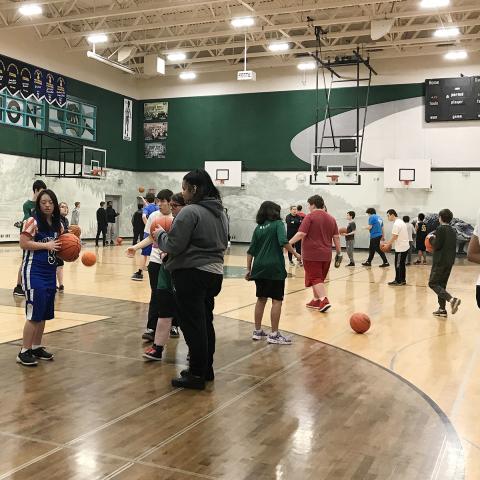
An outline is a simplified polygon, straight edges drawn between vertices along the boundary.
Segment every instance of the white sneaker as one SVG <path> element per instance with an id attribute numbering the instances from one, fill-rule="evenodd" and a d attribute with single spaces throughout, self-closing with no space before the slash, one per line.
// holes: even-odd
<path id="1" fill-rule="evenodd" d="M 268 334 L 262 329 L 260 330 L 254 330 L 252 334 L 252 340 L 262 340 L 267 338 Z"/>
<path id="2" fill-rule="evenodd" d="M 267 340 L 268 343 L 285 345 L 289 345 L 292 344 L 292 340 L 289 338 L 284 336 L 279 332 L 275 333 L 277 334 L 269 334 Z"/>

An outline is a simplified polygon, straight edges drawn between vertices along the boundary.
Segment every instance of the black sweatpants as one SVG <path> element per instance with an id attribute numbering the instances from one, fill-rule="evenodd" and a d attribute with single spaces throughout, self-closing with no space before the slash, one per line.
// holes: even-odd
<path id="1" fill-rule="evenodd" d="M 446 288 L 448 281 L 453 265 L 445 266 L 433 265 L 431 271 L 429 281 L 429 287 L 437 294 L 438 298 L 438 303 L 441 309 L 445 309 L 446 305 L 446 302 L 451 300 L 452 296 L 446 291 Z"/>
<path id="2" fill-rule="evenodd" d="M 402 252 L 395 252 L 395 280 L 397 283 L 406 282 L 406 260 L 409 250 Z"/>
<path id="3" fill-rule="evenodd" d="M 301 246 L 302 242 L 301 240 L 297 242 L 296 242 L 294 246 L 293 246 L 296 252 L 301 255 Z M 289 252 L 288 253 L 288 258 L 291 263 L 293 260 L 293 254 Z M 287 234 L 287 239 L 290 240 L 295 235 L 288 236 Z"/>
<path id="4" fill-rule="evenodd" d="M 132 245 L 134 245 L 138 242 L 142 241 L 143 239 L 144 229 L 140 230 L 135 230 L 134 228 L 133 233 L 133 240 Z"/>
<path id="5" fill-rule="evenodd" d="M 158 279 L 160 268 L 160 264 L 150 261 L 147 268 L 151 290 L 151 295 L 149 305 L 148 313 L 147 328 L 155 331 L 156 329 L 157 321 L 159 317 L 159 296 L 157 291 Z M 172 321 L 172 326 L 178 326 L 178 319 L 174 317 Z"/>
<path id="6" fill-rule="evenodd" d="M 97 231 L 95 241 L 96 246 L 98 246 L 98 245 L 100 234 L 102 234 L 103 240 L 103 246 L 105 246 L 106 242 L 107 225 L 101 225 L 97 223 Z"/>
<path id="7" fill-rule="evenodd" d="M 375 252 L 379 254 L 384 264 L 388 262 L 385 253 L 381 251 L 380 246 L 381 237 L 378 237 L 374 238 L 370 238 L 369 251 L 369 255 L 367 260 L 368 264 L 372 262 Z"/>
<path id="8" fill-rule="evenodd" d="M 193 375 L 204 377 L 209 369 L 213 368 L 213 359 L 215 351 L 215 332 L 213 322 L 214 299 L 221 290 L 223 275 L 212 273 L 193 268 L 173 271 L 172 276 L 174 288 L 174 294 L 179 314 L 180 325 L 190 352 L 190 358 L 189 369 Z"/>

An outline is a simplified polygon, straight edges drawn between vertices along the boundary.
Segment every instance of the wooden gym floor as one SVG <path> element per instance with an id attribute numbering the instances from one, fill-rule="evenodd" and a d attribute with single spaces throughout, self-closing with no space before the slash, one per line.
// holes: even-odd
<path id="1" fill-rule="evenodd" d="M 0 248 L 3 274 L 0 279 L 0 361 L 0 406 L 0 479 L 189 479 L 402 479 L 480 479 L 480 428 L 476 414 L 479 402 L 480 340 L 476 323 L 479 315 L 473 295 L 478 268 L 459 259 L 448 288 L 463 300 L 458 313 L 446 319 L 434 319 L 435 298 L 426 285 L 430 267 L 407 267 L 407 287 L 387 287 L 386 282 L 392 279 L 393 269 L 339 267 L 330 271 L 329 297 L 334 307 L 325 315 L 303 307 L 311 293 L 303 287 L 303 269 L 290 266 L 280 328 L 294 333 L 292 347 L 250 341 L 255 296 L 254 285 L 241 279 L 246 247 L 234 246 L 226 258 L 228 276 L 216 305 L 217 346 L 216 379 L 203 393 L 171 388 L 169 379 L 185 366 L 186 347 L 182 339 L 169 342 L 165 363 L 145 363 L 141 357 L 143 346 L 140 337 L 146 319 L 149 281 L 131 282 L 135 260 L 124 257 L 122 246 L 99 249 L 98 265 L 87 269 L 79 262 L 65 266 L 65 294 L 57 296 L 57 318 L 50 322 L 44 343 L 56 354 L 56 360 L 31 369 L 15 364 L 23 320 L 23 299 L 11 295 L 21 255 L 17 246 Z M 348 318 L 353 311 L 369 313 L 373 328 L 365 335 L 356 335 L 349 329 Z M 356 253 L 358 265 L 365 254 Z"/>

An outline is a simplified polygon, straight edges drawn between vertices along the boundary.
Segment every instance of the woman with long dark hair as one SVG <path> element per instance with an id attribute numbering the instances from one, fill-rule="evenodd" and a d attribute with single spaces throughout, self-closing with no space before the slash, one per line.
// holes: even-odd
<path id="1" fill-rule="evenodd" d="M 203 170 L 193 170 L 183 177 L 182 193 L 187 205 L 178 213 L 168 234 L 160 227 L 154 234 L 160 249 L 168 254 L 166 269 L 171 272 L 181 328 L 190 351 L 189 369 L 182 371 L 180 377 L 172 380 L 172 386 L 196 389 L 205 389 L 205 381 L 214 380 L 213 362 L 215 347 L 215 333 L 213 322 L 214 299 L 219 293 L 222 287 L 224 254 L 228 241 L 228 224 L 219 193 L 207 172 Z"/>
<path id="2" fill-rule="evenodd" d="M 54 319 L 54 302 L 56 290 L 56 272 L 57 264 L 56 253 L 60 248 L 60 243 L 58 239 L 63 229 L 61 224 L 59 204 L 56 196 L 53 191 L 47 189 L 40 192 L 36 200 L 36 206 L 34 215 L 25 221 L 20 237 L 20 246 L 24 251 L 22 266 L 22 282 L 26 300 L 26 322 L 24 327 L 22 347 L 17 357 L 17 362 L 27 366 L 37 366 L 37 360 L 53 360 L 53 354 L 47 351 L 41 344 L 46 320 Z"/>

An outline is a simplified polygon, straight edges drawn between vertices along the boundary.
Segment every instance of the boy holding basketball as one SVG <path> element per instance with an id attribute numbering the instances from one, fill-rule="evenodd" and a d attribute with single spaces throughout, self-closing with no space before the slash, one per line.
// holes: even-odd
<path id="1" fill-rule="evenodd" d="M 26 300 L 26 320 L 23 332 L 22 347 L 16 358 L 17 363 L 27 366 L 36 366 L 39 360 L 53 360 L 53 354 L 47 351 L 42 345 L 42 339 L 46 320 L 54 319 L 54 304 L 56 289 L 56 272 L 57 266 L 56 251 L 60 250 L 61 244 L 58 238 L 63 231 L 60 219 L 60 210 L 56 195 L 53 191 L 45 189 L 40 192 L 36 200 L 35 214 L 24 222 L 23 228 L 20 236 L 20 246 L 24 251 L 22 266 L 22 282 Z"/>
<path id="2" fill-rule="evenodd" d="M 454 229 L 449 225 L 453 218 L 452 212 L 448 209 L 444 209 L 439 212 L 439 218 L 440 226 L 430 236 L 430 242 L 433 248 L 433 256 L 432 267 L 429 280 L 429 287 L 437 294 L 439 307 L 432 315 L 442 317 L 447 317 L 446 302 L 450 302 L 452 315 L 456 313 L 461 302 L 460 298 L 452 297 L 446 290 L 449 277 L 456 258 L 456 234 Z"/>

